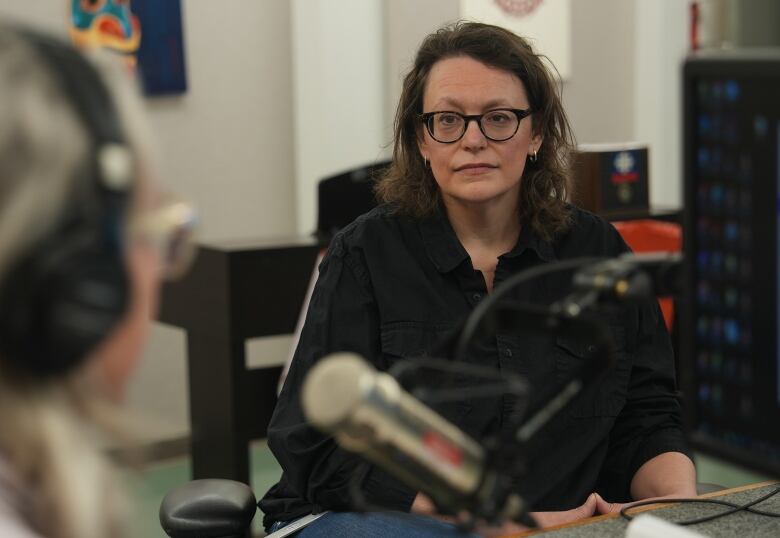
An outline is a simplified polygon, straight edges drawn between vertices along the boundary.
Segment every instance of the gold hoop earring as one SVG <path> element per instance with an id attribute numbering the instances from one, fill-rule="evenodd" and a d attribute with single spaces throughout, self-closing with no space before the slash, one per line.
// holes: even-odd
<path id="1" fill-rule="evenodd" d="M 430 166 L 429 160 L 428 160 L 427 156 L 423 156 L 424 162 L 424 166 L 425 168 L 429 168 Z"/>
<path id="2" fill-rule="evenodd" d="M 536 163 L 538 160 L 538 150 L 536 149 L 534 149 L 533 153 L 529 158 L 529 159 L 532 163 Z"/>

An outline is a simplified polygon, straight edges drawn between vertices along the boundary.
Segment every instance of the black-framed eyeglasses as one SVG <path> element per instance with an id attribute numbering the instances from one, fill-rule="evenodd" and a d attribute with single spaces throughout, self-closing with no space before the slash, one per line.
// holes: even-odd
<path id="1" fill-rule="evenodd" d="M 481 132 L 487 139 L 498 142 L 508 140 L 516 134 L 521 120 L 532 114 L 532 109 L 522 109 L 501 108 L 488 111 L 482 114 L 474 115 L 466 115 L 452 111 L 437 111 L 420 114 L 419 118 L 425 125 L 431 137 L 439 143 L 454 143 L 461 139 L 466 132 L 469 122 L 476 121 Z"/>

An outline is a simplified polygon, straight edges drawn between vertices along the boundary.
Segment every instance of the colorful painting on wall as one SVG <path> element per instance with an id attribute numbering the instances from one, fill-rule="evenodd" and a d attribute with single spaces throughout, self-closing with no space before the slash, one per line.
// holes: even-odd
<path id="1" fill-rule="evenodd" d="M 183 93 L 187 88 L 184 49 L 183 44 L 180 0 L 84 0 L 69 0 L 71 7 L 70 36 L 75 45 L 84 48 L 102 47 L 122 56 L 129 65 L 136 69 L 146 95 L 159 95 Z"/>
<path id="2" fill-rule="evenodd" d="M 69 30 L 73 43 L 80 48 L 95 48 L 102 47 L 125 57 L 130 65 L 136 65 L 136 53 L 139 47 L 141 39 L 141 29 L 139 19 L 132 13 L 128 0 L 71 0 L 71 22 Z"/>

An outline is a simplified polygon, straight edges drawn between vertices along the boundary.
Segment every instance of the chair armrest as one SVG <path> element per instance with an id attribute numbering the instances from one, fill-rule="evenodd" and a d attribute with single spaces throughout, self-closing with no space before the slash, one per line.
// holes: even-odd
<path id="1" fill-rule="evenodd" d="M 159 515 L 161 525 L 166 534 L 172 538 L 237 538 L 245 536 L 256 511 L 256 499 L 251 489 L 245 484 L 236 481 L 223 479 L 201 479 L 185 483 L 168 492 L 161 503 Z"/>

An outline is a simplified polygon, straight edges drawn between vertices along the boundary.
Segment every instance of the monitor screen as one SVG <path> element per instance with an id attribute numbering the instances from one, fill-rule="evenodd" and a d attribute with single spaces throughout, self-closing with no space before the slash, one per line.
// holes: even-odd
<path id="1" fill-rule="evenodd" d="M 695 449 L 764 473 L 780 477 L 780 298 L 778 271 L 780 228 L 778 193 L 780 189 L 780 52 L 758 51 L 750 53 L 689 58 L 684 66 L 684 172 L 685 182 L 684 248 L 686 263 L 686 296 L 683 302 L 684 319 L 681 328 L 681 360 L 684 397 L 691 442 Z"/>

